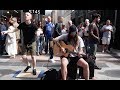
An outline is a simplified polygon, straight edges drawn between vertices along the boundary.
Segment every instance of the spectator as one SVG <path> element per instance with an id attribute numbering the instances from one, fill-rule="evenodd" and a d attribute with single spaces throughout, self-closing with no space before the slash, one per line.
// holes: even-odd
<path id="1" fill-rule="evenodd" d="M 84 28 L 85 30 L 84 25 L 83 23 L 79 23 L 81 24 L 77 27 L 78 29 L 78 35 L 82 38 L 83 38 Z"/>
<path id="2" fill-rule="evenodd" d="M 27 66 L 24 70 L 24 72 L 27 72 L 30 67 L 31 69 L 31 65 L 29 61 L 27 56 L 26 56 L 29 52 L 30 54 L 32 59 L 33 73 L 32 71 L 33 75 L 36 75 L 36 56 L 35 58 L 36 52 L 36 40 L 35 40 L 37 28 L 36 25 L 33 24 L 31 20 L 32 18 L 32 14 L 28 12 L 26 12 L 25 15 L 25 22 L 21 23 L 17 28 L 19 29 L 10 30 L 1 32 L 3 33 L 1 34 L 5 34 L 14 32 L 18 30 L 22 30 L 23 34 L 23 39 L 22 37 L 23 41 L 22 39 L 23 43 L 23 46 L 22 51 L 23 57 L 22 55 L 23 60 L 27 65 Z"/>
<path id="3" fill-rule="evenodd" d="M 5 45 L 6 45 L 5 49 L 6 47 L 6 51 L 10 57 L 11 58 L 15 58 L 15 56 L 17 53 L 17 49 L 16 45 L 17 47 L 16 42 L 16 36 L 15 32 L 11 32 L 13 33 L 8 33 L 7 35 Z M 9 25 L 11 26 L 8 27 L 8 31 L 12 31 L 16 29 L 13 25 L 13 23 L 9 21 Z"/>
<path id="4" fill-rule="evenodd" d="M 89 35 L 89 26 L 90 24 L 89 19 L 86 19 L 85 22 L 84 28 L 85 26 L 83 34 L 83 39 L 84 41 L 86 54 L 88 54 L 89 44 L 89 37 L 88 39 Z"/>
<path id="5" fill-rule="evenodd" d="M 38 51 L 36 51 L 38 56 L 42 54 L 43 47 L 44 37 L 42 26 L 42 24 L 39 20 L 38 25 L 38 27 L 36 35 L 37 35 L 36 40 L 37 38 L 36 42 L 37 44 L 36 43 L 37 50 Z"/>
<path id="6" fill-rule="evenodd" d="M 55 63 L 55 60 L 53 58 L 53 49 L 51 45 L 52 39 L 53 39 L 54 25 L 51 21 L 51 17 L 49 15 L 48 17 L 48 21 L 45 26 L 44 28 L 45 36 L 45 44 L 46 42 L 45 47 L 45 52 L 47 55 L 48 51 L 48 47 L 49 49 L 49 53 L 50 55 L 49 61 L 53 63 Z M 49 44 L 49 47 L 48 46 Z"/>
<path id="7" fill-rule="evenodd" d="M 90 49 L 89 50 L 89 54 L 90 56 L 94 56 L 95 57 L 96 56 L 97 48 L 97 44 L 98 44 L 100 40 L 99 35 L 99 31 L 97 25 L 100 21 L 100 17 L 102 17 L 98 14 L 96 13 L 92 15 L 92 20 L 93 20 L 91 24 L 89 26 L 89 45 Z M 95 69 L 102 69 L 100 68 L 96 65 L 96 60 L 93 60 L 94 66 L 95 64 Z"/>
<path id="8" fill-rule="evenodd" d="M 109 52 L 108 49 L 108 47 L 110 43 L 111 38 L 111 34 L 113 31 L 113 27 L 109 24 L 111 24 L 110 20 L 107 20 L 106 23 L 107 24 L 103 26 L 101 30 L 103 31 L 102 43 L 103 45 L 102 50 L 103 54 L 105 50 L 108 52 Z"/>
<path id="9" fill-rule="evenodd" d="M 54 38 L 59 36 L 62 35 L 62 29 L 63 21 L 63 17 L 60 17 L 59 15 L 58 19 L 58 23 L 55 24 L 54 32 L 53 36 Z"/>
<path id="10" fill-rule="evenodd" d="M 14 33 L 16 33 L 16 43 L 17 47 L 16 45 L 17 49 L 17 53 L 19 54 L 21 51 L 19 43 L 20 39 L 20 30 L 18 30 Z M 16 30 L 19 25 L 17 22 L 17 19 L 18 18 L 14 17 L 10 19 L 10 22 L 14 24 L 13 25 L 15 28 Z"/>
<path id="11" fill-rule="evenodd" d="M 5 45 L 6 35 L 1 34 L 2 31 L 7 31 L 7 27 L 6 27 L 3 19 L 1 19 L 0 28 L 0 54 L 3 55 L 5 51 Z"/>
<path id="12" fill-rule="evenodd" d="M 62 34 L 67 34 L 66 28 L 65 25 L 62 25 Z"/>

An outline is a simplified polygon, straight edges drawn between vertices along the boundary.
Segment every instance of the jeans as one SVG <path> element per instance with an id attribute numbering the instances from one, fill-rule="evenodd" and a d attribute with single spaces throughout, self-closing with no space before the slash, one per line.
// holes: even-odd
<path id="1" fill-rule="evenodd" d="M 89 43 L 89 48 L 90 46 L 89 51 L 89 55 L 96 56 L 97 48 L 97 44 L 91 43 Z M 95 66 L 96 66 L 96 63 L 94 59 L 93 61 Z"/>
<path id="2" fill-rule="evenodd" d="M 45 51 L 47 55 L 48 51 L 48 47 L 49 45 L 49 49 L 50 59 L 54 58 L 53 57 L 53 49 L 54 48 L 50 47 L 50 42 L 52 41 L 52 37 L 49 37 L 45 36 L 45 44 L 46 42 L 45 47 Z"/>
<path id="3" fill-rule="evenodd" d="M 88 52 L 89 48 L 89 41 L 88 37 L 84 37 L 84 41 L 86 53 L 87 55 L 89 51 Z"/>
<path id="4" fill-rule="evenodd" d="M 42 53 L 44 41 L 44 36 L 40 35 L 42 36 L 37 37 L 36 45 L 37 49 L 36 47 L 37 50 L 37 53 Z"/>

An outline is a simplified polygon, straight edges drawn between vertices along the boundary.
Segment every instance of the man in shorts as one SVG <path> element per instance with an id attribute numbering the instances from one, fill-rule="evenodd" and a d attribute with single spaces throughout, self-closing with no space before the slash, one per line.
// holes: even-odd
<path id="1" fill-rule="evenodd" d="M 28 60 L 27 54 L 29 53 L 31 55 L 32 61 L 33 71 L 33 75 L 36 75 L 36 56 L 35 58 L 36 52 L 36 40 L 35 40 L 37 28 L 36 25 L 33 24 L 31 20 L 32 20 L 32 14 L 28 12 L 26 12 L 24 18 L 25 16 L 25 22 L 21 23 L 17 28 L 19 28 L 12 31 L 8 31 L 10 30 L 2 32 L 4 34 L 11 33 L 12 32 L 16 32 L 18 30 L 22 30 L 23 36 L 22 40 L 23 38 L 23 45 L 22 52 L 23 56 L 22 57 L 23 61 L 26 61 L 24 62 L 28 65 L 27 66 L 24 71 L 24 72 L 28 71 L 29 68 L 31 68 L 31 65 L 29 61 Z"/>

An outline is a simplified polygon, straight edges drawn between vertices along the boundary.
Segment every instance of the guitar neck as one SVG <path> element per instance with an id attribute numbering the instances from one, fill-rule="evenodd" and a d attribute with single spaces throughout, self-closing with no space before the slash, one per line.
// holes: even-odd
<path id="1" fill-rule="evenodd" d="M 62 48 L 62 47 L 58 41 L 56 43 L 58 47 Z"/>

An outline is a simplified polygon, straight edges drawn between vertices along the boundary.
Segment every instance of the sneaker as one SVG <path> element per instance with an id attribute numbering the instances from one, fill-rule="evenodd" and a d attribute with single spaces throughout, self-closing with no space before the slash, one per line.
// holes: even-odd
<path id="1" fill-rule="evenodd" d="M 97 67 L 99 66 L 94 66 L 94 70 L 95 69 L 101 70 L 103 68 Z"/>
<path id="2" fill-rule="evenodd" d="M 31 66 L 27 66 L 24 71 L 25 72 L 27 72 L 30 67 L 31 69 Z"/>
<path id="3" fill-rule="evenodd" d="M 104 50 L 101 52 L 104 53 Z"/>
<path id="4" fill-rule="evenodd" d="M 38 56 L 41 54 L 37 53 L 37 57 Z"/>
<path id="5" fill-rule="evenodd" d="M 110 53 L 110 51 L 108 50 L 105 51 L 108 53 Z"/>
<path id="6" fill-rule="evenodd" d="M 40 52 L 39 55 L 42 55 L 42 52 Z"/>
<path id="7" fill-rule="evenodd" d="M 49 59 L 50 62 L 54 63 L 57 62 L 53 59 Z"/>
<path id="8" fill-rule="evenodd" d="M 33 75 L 36 75 L 36 69 L 33 69 Z"/>
<path id="9" fill-rule="evenodd" d="M 90 77 L 90 80 L 96 80 L 96 77 Z"/>

